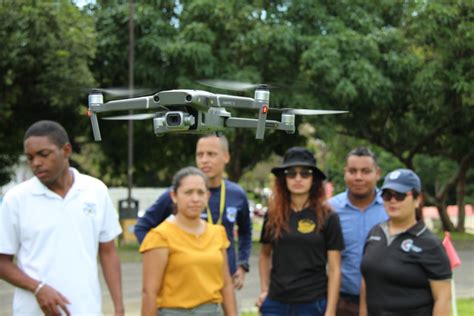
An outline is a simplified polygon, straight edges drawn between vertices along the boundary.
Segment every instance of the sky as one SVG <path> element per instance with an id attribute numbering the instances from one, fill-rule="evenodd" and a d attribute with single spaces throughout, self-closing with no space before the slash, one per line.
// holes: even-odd
<path id="1" fill-rule="evenodd" d="M 95 3 L 95 0 L 73 0 L 73 4 L 74 3 L 80 8 L 81 8 L 86 5 L 90 3 Z"/>

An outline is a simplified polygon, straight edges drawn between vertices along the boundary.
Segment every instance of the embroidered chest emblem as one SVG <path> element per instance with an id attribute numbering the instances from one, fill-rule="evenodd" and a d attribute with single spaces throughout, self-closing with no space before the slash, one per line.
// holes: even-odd
<path id="1" fill-rule="evenodd" d="M 95 203 L 91 203 L 85 202 L 83 207 L 83 211 L 85 215 L 92 217 L 94 217 L 95 216 L 97 212 L 97 208 Z"/>
<path id="2" fill-rule="evenodd" d="M 413 240 L 411 239 L 406 239 L 402 241 L 401 246 L 400 246 L 403 251 L 408 252 L 412 251 L 418 253 L 422 251 L 422 249 L 414 244 Z"/>
<path id="3" fill-rule="evenodd" d="M 316 228 L 316 223 L 309 219 L 302 219 L 298 221 L 298 223 L 297 230 L 301 233 L 305 234 L 313 232 Z"/>
<path id="4" fill-rule="evenodd" d="M 235 207 L 227 207 L 226 210 L 226 216 L 229 222 L 235 222 L 237 214 L 237 208 Z"/>

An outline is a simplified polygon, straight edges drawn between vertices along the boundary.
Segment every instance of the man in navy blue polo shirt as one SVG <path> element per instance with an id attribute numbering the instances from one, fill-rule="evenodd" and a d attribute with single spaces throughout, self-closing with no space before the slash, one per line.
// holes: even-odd
<path id="1" fill-rule="evenodd" d="M 382 171 L 378 167 L 375 154 L 365 147 L 360 147 L 354 149 L 347 154 L 344 176 L 347 189 L 329 200 L 330 205 L 335 209 L 339 216 L 344 238 L 345 248 L 341 253 L 342 261 L 342 267 L 341 271 L 342 277 L 340 295 L 337 311 L 337 316 L 354 315 L 359 315 L 359 298 L 361 278 L 360 265 L 362 257 L 364 244 L 369 231 L 377 224 L 388 219 L 384 209 L 383 201 L 379 195 L 376 185 Z"/>
<path id="2" fill-rule="evenodd" d="M 196 165 L 209 177 L 211 195 L 208 209 L 203 211 L 201 218 L 215 224 L 221 224 L 225 227 L 230 244 L 227 253 L 230 272 L 233 278 L 235 288 L 240 289 L 243 285 L 246 273 L 249 269 L 248 263 L 251 247 L 251 236 L 252 232 L 248 202 L 245 192 L 238 184 L 223 178 L 225 167 L 230 158 L 228 142 L 224 135 L 218 137 L 213 134 L 204 136 L 199 139 L 196 146 Z M 140 218 L 135 226 L 135 234 L 140 244 L 149 230 L 155 227 L 172 214 L 173 204 L 168 189 L 147 210 L 144 216 Z M 233 233 L 235 223 L 238 228 L 238 255 L 236 259 Z"/>

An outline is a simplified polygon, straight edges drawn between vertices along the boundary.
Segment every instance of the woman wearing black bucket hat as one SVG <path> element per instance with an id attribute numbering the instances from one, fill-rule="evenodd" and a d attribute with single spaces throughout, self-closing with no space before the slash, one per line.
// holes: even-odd
<path id="1" fill-rule="evenodd" d="M 326 176 L 316 165 L 316 161 L 312 153 L 302 147 L 292 147 L 285 153 L 282 165 L 272 169 L 272 173 L 276 176 L 268 212 L 263 225 L 261 239 L 262 246 L 259 263 L 261 291 L 257 303 L 263 315 L 334 315 L 340 286 L 340 252 L 344 247 L 343 239 L 338 217 L 325 202 L 323 182 Z"/>
<path id="2" fill-rule="evenodd" d="M 448 257 L 441 242 L 425 225 L 422 219 L 420 210 L 421 198 L 421 182 L 417 174 L 408 169 L 398 169 L 389 173 L 385 178 L 382 188 L 382 196 L 389 219 L 374 227 L 369 233 L 365 245 L 361 268 L 363 278 L 360 299 L 360 315 L 395 315 L 438 316 L 450 314 L 451 285 L 450 281 L 452 274 Z"/>

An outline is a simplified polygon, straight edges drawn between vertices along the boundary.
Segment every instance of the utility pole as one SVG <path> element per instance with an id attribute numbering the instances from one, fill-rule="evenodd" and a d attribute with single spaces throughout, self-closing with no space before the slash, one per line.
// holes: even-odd
<path id="1" fill-rule="evenodd" d="M 134 22 L 134 0 L 129 0 L 129 19 L 128 24 L 129 34 L 128 57 L 128 62 L 129 70 L 128 75 L 129 87 L 129 97 L 133 97 L 134 85 Z M 134 131 L 133 120 L 128 120 L 128 166 L 127 171 L 128 177 L 127 181 L 128 185 L 128 193 L 127 197 L 129 208 L 132 201 L 133 173 L 134 169 L 133 153 L 134 149 L 133 137 Z M 129 115 L 133 115 L 133 110 L 129 110 Z"/>

